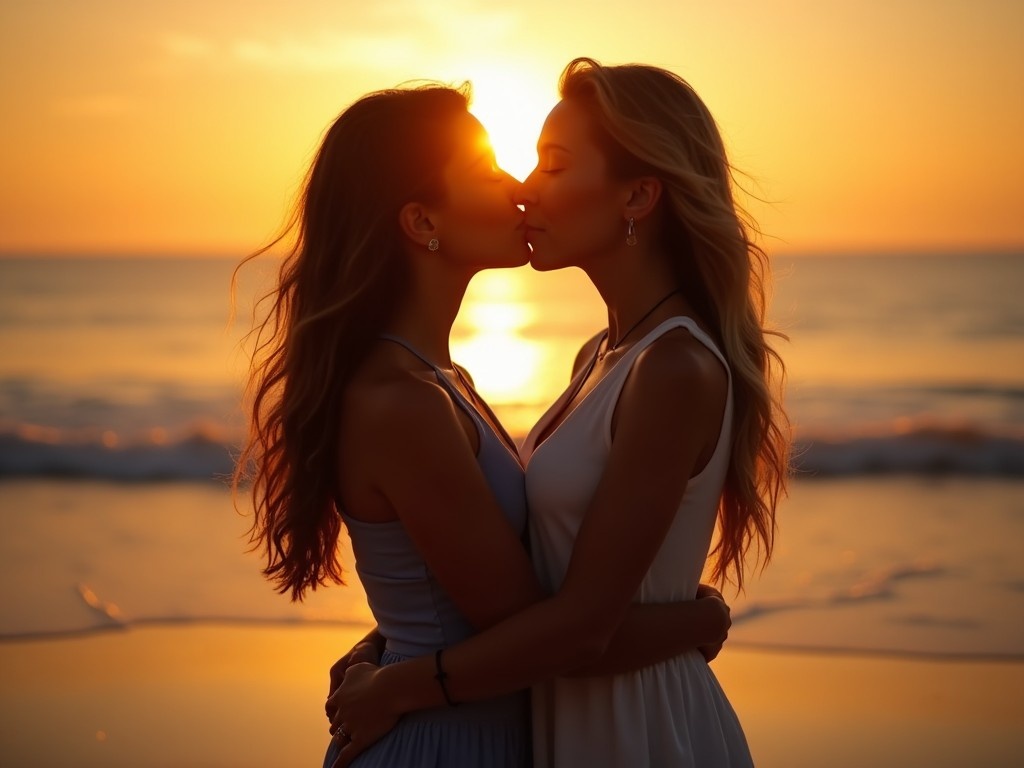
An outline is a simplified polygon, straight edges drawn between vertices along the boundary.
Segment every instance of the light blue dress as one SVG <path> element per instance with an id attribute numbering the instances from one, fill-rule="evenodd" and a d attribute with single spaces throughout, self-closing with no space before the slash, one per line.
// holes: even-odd
<path id="1" fill-rule="evenodd" d="M 475 632 L 437 582 L 400 522 L 369 523 L 356 520 L 341 512 L 351 538 L 357 572 L 367 595 L 369 606 L 387 643 L 382 665 L 427 654 L 460 642 Z M 351 763 L 355 768 L 475 768 L 526 768 L 532 764 L 528 691 L 513 695 L 405 714 L 395 728 Z M 523 469 L 507 435 L 499 436 L 441 371 L 403 340 L 388 335 L 386 339 L 402 345 L 434 369 L 439 383 L 448 391 L 454 403 L 472 418 L 479 436 L 478 463 L 497 501 L 516 531 L 525 536 L 527 516 Z M 333 738 L 325 756 L 324 768 L 330 768 L 341 746 Z"/>

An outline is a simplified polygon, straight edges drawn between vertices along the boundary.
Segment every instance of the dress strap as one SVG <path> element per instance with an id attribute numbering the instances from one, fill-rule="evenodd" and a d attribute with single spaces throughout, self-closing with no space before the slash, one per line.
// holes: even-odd
<path id="1" fill-rule="evenodd" d="M 453 368 L 459 380 L 479 403 L 479 407 L 463 394 L 454 383 L 449 380 L 438 366 L 422 354 L 411 344 L 403 338 L 390 334 L 380 334 L 380 338 L 398 344 L 434 370 L 437 381 L 449 394 L 459 408 L 466 412 L 473 421 L 482 440 L 484 435 L 490 434 L 499 440 L 518 462 L 519 454 L 514 442 L 490 408 L 465 378 L 457 365 Z M 488 422 L 480 412 L 480 407 L 486 410 L 489 417 L 494 423 Z"/>
<path id="2" fill-rule="evenodd" d="M 477 410 L 454 384 L 444 374 L 441 368 L 421 353 L 411 344 L 403 338 L 389 334 L 380 334 L 380 338 L 400 345 L 432 369 L 438 382 L 449 394 L 460 408 L 467 412 L 480 429 L 482 418 Z M 456 373 L 462 381 L 462 377 L 456 367 Z"/>
<path id="3" fill-rule="evenodd" d="M 441 368 L 421 353 L 411 343 L 400 337 L 389 334 L 380 334 L 380 338 L 393 342 L 403 347 L 413 355 L 434 370 L 438 382 L 461 403 L 469 406 L 472 415 L 479 416 L 475 408 L 471 405 L 463 394 L 444 374 Z M 468 387 L 457 367 L 455 371 L 460 380 Z"/>
<path id="4" fill-rule="evenodd" d="M 398 336 L 384 333 L 380 334 L 380 338 L 387 340 L 400 345 L 424 363 L 432 368 L 437 372 L 440 370 L 437 365 L 420 353 L 412 344 Z"/>

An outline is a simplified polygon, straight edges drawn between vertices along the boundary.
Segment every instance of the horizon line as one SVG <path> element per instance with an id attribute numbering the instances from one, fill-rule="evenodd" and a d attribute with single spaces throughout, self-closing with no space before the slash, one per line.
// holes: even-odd
<path id="1" fill-rule="evenodd" d="M 1024 256 L 1024 242 L 1016 244 L 972 244 L 938 245 L 918 244 L 902 246 L 897 245 L 833 246 L 799 246 L 764 249 L 770 258 L 785 257 L 880 256 L 998 256 Z M 159 248 L 77 248 L 59 249 L 55 248 L 23 249 L 0 247 L 0 260 L 31 259 L 187 259 L 241 259 L 253 254 L 256 250 L 232 249 L 211 247 L 207 249 L 185 248 L 178 250 Z"/>

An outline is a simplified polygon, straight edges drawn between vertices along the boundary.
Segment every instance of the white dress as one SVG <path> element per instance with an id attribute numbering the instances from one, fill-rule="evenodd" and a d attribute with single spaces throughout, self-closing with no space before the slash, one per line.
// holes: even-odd
<path id="1" fill-rule="evenodd" d="M 706 768 L 753 765 L 740 723 L 711 670 L 697 650 L 633 673 L 593 678 L 560 678 L 534 687 L 532 695 L 535 768 L 679 766 Z M 668 318 L 634 345 L 541 444 L 535 442 L 550 420 L 559 414 L 576 381 L 535 426 L 523 444 L 532 553 L 540 580 L 552 592 L 558 589 L 565 577 L 575 538 L 606 463 L 611 445 L 611 423 L 617 400 L 633 363 L 642 350 L 670 329 L 685 328 L 728 366 L 713 342 L 689 317 Z M 694 598 L 711 541 L 719 498 L 728 466 L 733 404 L 731 377 L 719 442 L 707 466 L 688 483 L 673 522 L 636 595 L 635 602 L 672 602 Z"/>

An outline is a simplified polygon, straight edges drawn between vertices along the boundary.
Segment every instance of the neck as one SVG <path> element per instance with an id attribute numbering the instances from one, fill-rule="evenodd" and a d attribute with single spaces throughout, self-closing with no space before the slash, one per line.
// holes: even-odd
<path id="1" fill-rule="evenodd" d="M 585 271 L 606 304 L 608 312 L 608 344 L 612 345 L 622 340 L 622 335 L 661 299 L 674 289 L 681 287 L 667 257 L 652 251 L 637 251 L 635 247 L 624 253 L 617 253 L 607 260 L 587 266 Z"/>
<path id="2" fill-rule="evenodd" d="M 470 276 L 431 273 L 425 274 L 413 274 L 412 286 L 406 299 L 393 319 L 387 326 L 386 331 L 407 341 L 429 360 L 441 368 L 452 368 L 449 341 L 452 326 L 460 308 Z"/>

